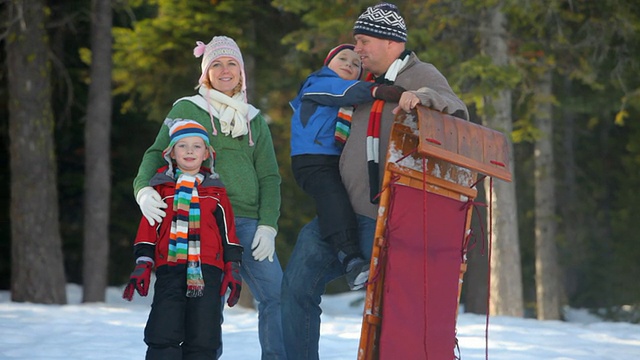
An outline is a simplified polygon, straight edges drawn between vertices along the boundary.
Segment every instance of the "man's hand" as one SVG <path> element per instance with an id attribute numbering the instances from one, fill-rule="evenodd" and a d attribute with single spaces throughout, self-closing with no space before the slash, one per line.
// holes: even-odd
<path id="1" fill-rule="evenodd" d="M 420 100 L 414 93 L 410 92 L 404 92 L 400 98 L 398 102 L 398 106 L 392 110 L 392 114 L 397 114 L 401 110 L 405 111 L 406 113 L 410 113 L 419 103 L 420 105 Z"/>
<path id="2" fill-rule="evenodd" d="M 275 238 L 277 231 L 273 227 L 265 225 L 258 225 L 251 248 L 254 259 L 258 261 L 262 261 L 267 258 L 268 258 L 270 262 L 273 262 L 273 255 L 275 251 Z"/>
<path id="3" fill-rule="evenodd" d="M 230 290 L 230 294 L 227 303 L 229 307 L 233 307 L 237 303 L 240 296 L 241 290 L 242 279 L 240 273 L 240 262 L 226 262 L 224 266 L 224 273 L 221 286 L 220 296 L 224 296 L 228 287 Z"/>
<path id="4" fill-rule="evenodd" d="M 163 202 L 161 196 L 156 190 L 149 186 L 147 186 L 139 190 L 136 196 L 136 200 L 142 213 L 152 227 L 156 222 L 160 223 L 166 214 L 162 209 L 166 208 L 167 204 Z"/>
<path id="5" fill-rule="evenodd" d="M 130 301 L 132 300 L 134 294 L 134 290 L 138 292 L 140 296 L 144 297 L 148 295 L 151 273 L 153 267 L 153 263 L 146 261 L 138 262 L 132 273 L 131 273 L 129 282 L 125 288 L 122 295 L 123 299 Z"/>

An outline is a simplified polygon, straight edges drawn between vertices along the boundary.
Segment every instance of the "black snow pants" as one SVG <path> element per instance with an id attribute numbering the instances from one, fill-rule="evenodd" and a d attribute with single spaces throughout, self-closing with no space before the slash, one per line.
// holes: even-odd
<path id="1" fill-rule="evenodd" d="M 220 291 L 222 270 L 214 266 L 203 264 L 202 269 L 205 284 L 203 297 L 186 298 L 186 265 L 160 266 L 156 271 L 156 280 L 154 288 L 154 295 L 149 316 L 144 333 L 144 340 L 148 347 L 146 355 L 146 360 L 212 360 L 217 359 L 217 353 L 221 345 L 221 323 L 222 311 Z"/>
<path id="2" fill-rule="evenodd" d="M 342 182 L 339 170 L 339 156 L 333 155 L 298 155 L 292 157 L 292 170 L 297 184 L 309 195 L 315 200 L 317 214 L 322 238 L 329 242 L 337 250 L 340 260 L 344 262 L 356 256 L 361 256 L 359 247 L 358 228 L 358 223 L 347 192 Z"/>

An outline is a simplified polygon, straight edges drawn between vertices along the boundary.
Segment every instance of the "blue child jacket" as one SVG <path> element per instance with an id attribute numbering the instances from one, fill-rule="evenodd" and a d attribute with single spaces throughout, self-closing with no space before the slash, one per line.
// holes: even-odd
<path id="1" fill-rule="evenodd" d="M 344 80 L 336 73 L 325 65 L 321 69 L 309 75 L 303 84 L 296 98 L 291 101 L 290 105 L 294 111 L 291 121 L 291 156 L 307 154 L 336 155 L 341 154 L 341 148 L 335 145 L 334 137 L 338 112 L 341 107 L 352 106 L 373 101 L 370 89 L 376 84 L 368 82 L 355 80 Z"/>

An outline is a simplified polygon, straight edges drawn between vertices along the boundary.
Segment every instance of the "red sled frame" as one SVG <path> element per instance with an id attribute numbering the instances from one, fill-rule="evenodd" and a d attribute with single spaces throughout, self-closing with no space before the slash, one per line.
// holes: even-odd
<path id="1" fill-rule="evenodd" d="M 455 327 L 466 264 L 467 243 L 469 239 L 473 202 L 477 195 L 475 187 L 479 173 L 511 182 L 508 142 L 504 134 L 476 124 L 420 106 L 411 114 L 399 114 L 392 125 L 386 161 L 366 295 L 361 334 L 357 358 L 361 360 L 414 358 L 441 360 L 455 359 L 456 333 Z"/>

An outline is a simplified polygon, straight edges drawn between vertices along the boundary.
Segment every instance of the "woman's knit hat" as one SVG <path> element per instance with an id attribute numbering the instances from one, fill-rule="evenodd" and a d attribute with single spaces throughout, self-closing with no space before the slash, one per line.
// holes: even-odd
<path id="1" fill-rule="evenodd" d="M 329 64 L 337 54 L 346 49 L 353 50 L 355 49 L 355 45 L 351 44 L 340 44 L 329 51 L 324 61 L 324 65 L 328 67 Z M 364 67 L 360 66 L 360 70 L 357 78 L 355 79 L 360 79 L 363 73 L 363 68 Z"/>
<path id="2" fill-rule="evenodd" d="M 400 14 L 398 9 L 394 4 L 386 3 L 381 3 L 374 6 L 368 7 L 358 18 L 355 23 L 353 31 L 353 35 L 362 34 L 378 38 L 392 40 L 398 42 L 407 42 L 407 29 L 404 20 Z"/>
<path id="3" fill-rule="evenodd" d="M 202 138 L 209 151 L 210 167 L 211 173 L 214 174 L 215 156 L 215 152 L 210 143 L 207 131 L 203 126 L 194 120 L 179 119 L 170 119 L 165 119 L 165 123 L 169 128 L 170 141 L 168 147 L 163 152 L 163 156 L 169 165 L 169 170 L 173 173 L 173 163 L 170 155 L 171 151 L 177 142 L 181 139 L 194 136 Z"/>
<path id="4" fill-rule="evenodd" d="M 208 68 L 214 61 L 222 57 L 231 57 L 239 63 L 241 72 L 242 86 L 242 93 L 246 92 L 246 80 L 243 57 L 241 52 L 238 46 L 234 40 L 226 36 L 214 36 L 210 42 L 206 45 L 200 41 L 196 42 L 197 46 L 193 49 L 194 56 L 198 58 L 202 56 L 201 68 L 202 72 L 198 81 L 199 87 L 207 77 Z"/>

